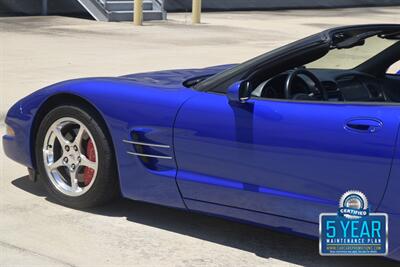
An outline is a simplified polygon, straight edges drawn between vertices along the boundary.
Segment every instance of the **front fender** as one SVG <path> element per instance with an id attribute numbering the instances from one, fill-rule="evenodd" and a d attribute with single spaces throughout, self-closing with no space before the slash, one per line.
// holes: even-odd
<path id="1" fill-rule="evenodd" d="M 175 182 L 176 172 L 176 164 L 173 151 L 173 125 L 178 111 L 183 102 L 198 92 L 181 86 L 164 88 L 145 85 L 126 78 L 93 78 L 69 81 L 56 84 L 38 91 L 21 100 L 10 109 L 5 122 L 15 129 L 16 136 L 12 138 L 5 136 L 3 140 L 7 156 L 22 164 L 31 168 L 35 167 L 32 158 L 33 153 L 32 149 L 34 121 L 40 107 L 52 97 L 62 94 L 66 94 L 76 96 L 91 104 L 102 116 L 110 133 L 116 157 L 122 194 L 126 197 L 133 199 L 177 207 L 185 208 Z M 134 156 L 126 153 L 135 149 L 133 145 L 126 143 L 122 140 L 130 140 L 134 131 L 143 135 L 147 142 L 168 146 L 171 149 L 159 148 L 153 148 L 154 152 L 165 156 L 171 159 L 159 159 L 150 166 L 142 161 L 140 157 Z"/>

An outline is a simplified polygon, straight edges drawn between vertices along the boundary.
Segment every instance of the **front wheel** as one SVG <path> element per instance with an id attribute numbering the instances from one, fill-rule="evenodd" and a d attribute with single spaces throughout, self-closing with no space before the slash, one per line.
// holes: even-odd
<path id="1" fill-rule="evenodd" d="M 74 106 L 59 106 L 48 113 L 44 118 L 39 126 L 35 146 L 38 171 L 47 190 L 53 197 L 64 205 L 76 208 L 86 208 L 100 205 L 105 203 L 117 195 L 118 189 L 118 184 L 116 166 L 113 152 L 110 140 L 106 136 L 104 130 L 99 123 L 99 119 L 94 114 L 84 107 Z"/>

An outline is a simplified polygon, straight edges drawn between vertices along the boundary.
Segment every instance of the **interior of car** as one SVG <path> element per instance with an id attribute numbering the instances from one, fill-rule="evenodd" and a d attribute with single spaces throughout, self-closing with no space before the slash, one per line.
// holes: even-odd
<path id="1" fill-rule="evenodd" d="M 267 79 L 261 74 L 252 78 L 253 89 L 250 96 L 254 97 L 273 99 L 285 99 L 301 101 L 380 102 L 400 102 L 400 32 L 384 33 L 373 31 L 350 36 L 338 34 L 334 37 L 334 41 L 329 52 L 322 57 L 310 63 L 285 71 Z"/>

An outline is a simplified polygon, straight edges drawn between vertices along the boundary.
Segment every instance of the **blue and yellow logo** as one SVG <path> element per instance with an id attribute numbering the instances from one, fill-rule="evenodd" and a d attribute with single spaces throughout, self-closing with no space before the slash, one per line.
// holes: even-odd
<path id="1" fill-rule="evenodd" d="M 340 198 L 338 213 L 324 213 L 320 215 L 320 242 L 319 247 L 321 255 L 338 256 L 369 256 L 386 256 L 388 252 L 388 218 L 387 214 L 381 213 L 370 213 L 366 196 L 362 192 L 356 191 L 348 191 Z"/>

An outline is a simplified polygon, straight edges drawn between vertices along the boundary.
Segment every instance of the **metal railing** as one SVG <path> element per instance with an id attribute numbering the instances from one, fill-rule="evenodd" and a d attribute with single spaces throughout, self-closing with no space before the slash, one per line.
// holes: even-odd
<path id="1" fill-rule="evenodd" d="M 105 10 L 107 10 L 107 5 L 108 1 L 106 0 L 96 0 L 100 5 L 104 7 Z"/>
<path id="2" fill-rule="evenodd" d="M 161 12 L 162 16 L 162 18 L 164 21 L 167 17 L 167 13 L 165 9 L 164 8 L 164 0 L 148 0 L 147 3 L 151 1 L 152 5 L 152 10 Z M 112 6 L 110 5 L 114 2 L 113 1 L 107 0 L 91 0 L 94 2 L 100 7 L 103 9 L 104 13 L 108 14 L 114 11 Z M 132 5 L 130 11 L 134 11 L 134 0 L 124 0 L 128 3 L 131 1 Z M 143 2 L 147 0 L 142 0 Z M 122 10 L 125 11 L 129 11 L 127 10 Z"/>
<path id="3" fill-rule="evenodd" d="M 153 10 L 155 5 L 162 13 L 163 20 L 166 20 L 167 18 L 167 13 L 165 9 L 164 8 L 164 0 L 152 0 L 153 4 Z"/>
<path id="4" fill-rule="evenodd" d="M 157 9 L 163 12 L 165 12 L 164 5 L 164 1 L 162 0 L 152 0 L 153 6 L 157 7 Z M 111 2 L 108 0 L 96 0 L 97 2 L 107 10 L 108 10 L 107 5 L 108 7 L 108 2 Z M 133 3 L 134 0 L 132 0 Z M 133 9 L 133 4 L 132 7 Z"/>

